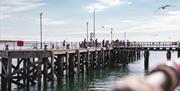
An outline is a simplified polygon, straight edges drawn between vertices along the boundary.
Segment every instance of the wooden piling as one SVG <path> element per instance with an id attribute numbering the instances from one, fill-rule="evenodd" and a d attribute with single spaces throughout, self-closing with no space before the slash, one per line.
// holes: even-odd
<path id="1" fill-rule="evenodd" d="M 50 85 L 54 85 L 54 54 L 52 52 L 50 59 L 51 60 L 50 65 L 51 66 L 50 69 L 51 67 L 50 78 L 52 84 Z"/>
<path id="2" fill-rule="evenodd" d="M 80 54 L 79 50 L 76 50 L 77 58 L 77 72 L 79 76 L 80 73 Z"/>
<path id="3" fill-rule="evenodd" d="M 101 58 L 102 64 L 102 68 L 104 68 L 105 64 L 105 57 L 104 48 L 101 48 L 102 56 L 102 60 Z"/>
<path id="4" fill-rule="evenodd" d="M 86 57 L 85 66 L 86 64 L 86 71 L 88 72 L 90 68 L 90 54 L 89 50 L 87 50 Z"/>
<path id="5" fill-rule="evenodd" d="M 27 68 L 27 72 L 26 77 L 27 75 L 27 81 L 26 85 L 27 89 L 29 89 L 30 83 L 30 68 Z M 31 63 L 30 61 L 30 58 L 27 58 L 26 66 L 27 65 Z M 13 64 L 12 63 L 12 65 L 13 65 Z"/>
<path id="6" fill-rule="evenodd" d="M 91 70 L 95 69 L 94 68 L 94 57 L 95 53 L 93 52 L 90 53 L 90 58 Z"/>
<path id="7" fill-rule="evenodd" d="M 97 56 L 97 69 L 100 69 L 101 67 L 101 60 L 102 62 L 101 57 L 101 51 L 96 52 L 98 53 Z"/>
<path id="8" fill-rule="evenodd" d="M 43 82 L 45 89 L 47 86 L 47 81 L 48 83 L 47 79 L 48 71 L 47 73 L 48 69 L 48 58 L 44 58 L 42 59 L 43 67 Z"/>
<path id="9" fill-rule="evenodd" d="M 12 66 L 12 58 L 10 57 L 8 57 L 7 72 L 7 76 L 8 86 L 8 91 L 12 90 L 11 89 L 11 78 Z"/>
<path id="10" fill-rule="evenodd" d="M 120 64 L 121 62 L 120 63 L 121 56 L 120 58 L 121 54 L 120 49 L 118 49 L 117 52 L 117 63 Z"/>
<path id="11" fill-rule="evenodd" d="M 20 58 L 17 58 L 17 64 L 16 68 L 18 68 L 14 70 L 16 70 L 20 68 L 20 65 L 22 61 Z M 18 78 L 20 75 L 20 73 L 17 73 Z M 19 84 L 17 87 L 18 88 L 20 88 Z"/>
<path id="12" fill-rule="evenodd" d="M 26 77 L 25 79 L 26 73 L 26 69 L 24 69 L 22 75 L 24 76 L 23 79 L 23 84 L 26 85 Z M 26 64 L 26 58 L 23 58 L 23 67 L 24 67 L 28 66 Z"/>
<path id="13" fill-rule="evenodd" d="M 178 59 L 180 56 L 180 50 L 179 48 L 177 53 Z"/>
<path id="14" fill-rule="evenodd" d="M 137 59 L 139 60 L 141 56 L 140 51 L 137 51 Z"/>
<path id="15" fill-rule="evenodd" d="M 81 57 L 80 55 L 81 59 L 80 57 L 81 61 L 80 59 L 81 69 L 82 74 L 84 71 L 84 64 L 86 63 L 84 63 L 86 55 L 85 53 L 81 53 Z"/>
<path id="16" fill-rule="evenodd" d="M 98 63 L 97 65 L 98 57 L 98 53 L 97 49 L 95 49 L 94 62 L 94 68 L 97 69 Z"/>
<path id="17" fill-rule="evenodd" d="M 167 51 L 166 55 L 167 59 L 167 60 L 171 60 L 171 51 L 169 51 L 171 50 Z"/>
<path id="18" fill-rule="evenodd" d="M 112 56 L 113 54 L 112 55 L 113 51 L 112 50 L 108 50 L 108 67 L 111 67 Z"/>
<path id="19" fill-rule="evenodd" d="M 144 53 L 144 66 L 145 70 L 148 70 L 149 68 L 149 56 L 150 54 L 148 50 L 145 50 Z"/>
<path id="20" fill-rule="evenodd" d="M 126 65 L 128 65 L 130 61 L 130 51 L 128 50 L 126 50 Z"/>
<path id="21" fill-rule="evenodd" d="M 55 69 L 55 73 L 57 77 L 57 81 L 59 84 L 62 80 L 64 71 L 64 64 L 63 66 L 64 62 L 64 55 L 57 55 L 56 62 L 55 62 L 57 69 Z"/>
<path id="22" fill-rule="evenodd" d="M 40 91 L 41 87 L 41 82 L 42 74 L 41 76 L 42 72 L 42 69 L 41 71 L 42 67 L 41 68 L 42 64 L 42 58 L 38 58 L 39 64 L 38 63 L 37 74 L 38 84 L 38 88 Z"/>
<path id="23" fill-rule="evenodd" d="M 2 64 L 1 68 L 2 66 L 1 71 L 2 69 L 1 73 L 2 71 L 1 82 L 1 90 L 3 91 L 7 91 L 7 81 L 8 81 L 6 76 L 7 74 L 7 66 L 8 62 L 7 58 L 2 58 L 1 62 Z"/>
<path id="24" fill-rule="evenodd" d="M 67 51 L 66 54 L 65 58 L 66 60 L 65 59 L 66 67 L 66 78 L 69 74 L 69 53 Z"/>
<path id="25" fill-rule="evenodd" d="M 75 54 L 70 54 L 69 57 L 69 75 L 71 78 L 74 74 L 74 69 L 75 63 L 74 65 L 75 59 Z"/>
<path id="26" fill-rule="evenodd" d="M 122 58 L 123 60 L 123 66 L 124 66 L 128 65 L 129 61 L 128 59 L 129 55 L 128 57 L 128 52 L 129 51 L 125 50 L 124 49 Z"/>
<path id="27" fill-rule="evenodd" d="M 119 58 L 118 60 L 120 65 L 121 63 L 122 65 L 122 52 L 119 48 L 119 56 L 118 54 Z"/>

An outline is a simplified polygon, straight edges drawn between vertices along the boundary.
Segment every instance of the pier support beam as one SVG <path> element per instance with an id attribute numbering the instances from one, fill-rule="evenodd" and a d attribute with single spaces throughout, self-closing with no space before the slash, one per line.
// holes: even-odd
<path id="1" fill-rule="evenodd" d="M 73 76 L 75 72 L 74 73 L 74 69 L 75 63 L 74 65 L 75 61 L 75 54 L 70 54 L 69 57 L 69 70 L 68 68 L 69 72 L 69 76 L 72 77 Z"/>
<path id="2" fill-rule="evenodd" d="M 121 57 L 123 66 L 127 66 L 126 65 L 125 61 L 126 63 L 125 55 L 125 51 L 123 50 L 122 52 L 122 56 Z"/>
<path id="3" fill-rule="evenodd" d="M 105 56 L 104 50 L 105 49 L 101 48 L 102 56 L 102 60 L 101 58 L 102 62 L 102 68 L 104 68 L 105 64 L 105 58 L 104 60 Z"/>
<path id="4" fill-rule="evenodd" d="M 88 72 L 90 68 L 90 54 L 89 50 L 87 50 L 86 57 L 85 66 L 86 64 L 86 71 Z"/>
<path id="5" fill-rule="evenodd" d="M 2 71 L 1 82 L 1 89 L 2 91 L 6 91 L 7 89 L 7 80 L 6 76 L 7 72 L 7 65 L 8 59 L 6 58 L 2 58 L 1 63 L 1 71 L 2 69 L 1 73 Z M 3 80 L 2 81 L 2 79 L 3 79 Z"/>
<path id="6" fill-rule="evenodd" d="M 177 55 L 179 59 L 180 56 L 180 50 L 179 48 L 177 53 L 179 53 Z"/>
<path id="7" fill-rule="evenodd" d="M 66 63 L 65 61 L 66 64 L 66 68 L 65 66 L 66 70 L 66 78 L 69 74 L 69 53 L 67 51 L 65 57 L 66 59 Z"/>
<path id="8" fill-rule="evenodd" d="M 38 58 L 39 63 L 37 68 L 37 72 L 38 84 L 38 90 L 42 89 L 41 88 L 41 82 L 42 74 L 41 76 L 42 72 L 42 69 L 41 71 L 42 67 L 42 58 Z"/>
<path id="9" fill-rule="evenodd" d="M 77 58 L 77 73 L 79 76 L 80 72 L 80 54 L 79 50 L 76 50 Z"/>
<path id="10" fill-rule="evenodd" d="M 43 67 L 43 80 L 44 86 L 46 89 L 47 85 L 47 79 L 48 71 L 47 73 L 48 69 L 48 58 L 43 58 L 43 60 L 42 61 L 44 66 Z"/>
<path id="11" fill-rule="evenodd" d="M 54 54 L 52 54 L 51 57 L 51 74 L 50 74 L 52 85 L 54 85 Z"/>
<path id="12" fill-rule="evenodd" d="M 171 60 L 171 51 L 169 49 L 166 54 L 167 58 L 167 60 Z"/>
<path id="13" fill-rule="evenodd" d="M 95 69 L 94 68 L 94 52 L 91 52 L 90 55 L 90 62 L 91 70 Z"/>
<path id="14" fill-rule="evenodd" d="M 106 62 L 108 68 L 109 67 L 111 66 L 110 61 L 111 63 L 111 50 L 108 49 L 107 51 L 106 60 L 107 64 Z"/>
<path id="15" fill-rule="evenodd" d="M 101 51 L 98 51 L 97 54 L 97 64 L 96 62 L 97 66 L 97 69 L 100 69 L 101 67 L 101 60 L 102 62 L 101 55 Z"/>
<path id="16" fill-rule="evenodd" d="M 137 51 L 137 60 L 139 60 L 141 56 L 141 52 L 139 51 Z"/>
<path id="17" fill-rule="evenodd" d="M 9 57 L 8 59 L 7 70 L 7 76 L 8 86 L 8 90 L 10 91 L 11 89 L 11 78 L 12 66 L 12 58 Z"/>
<path id="18" fill-rule="evenodd" d="M 81 53 L 80 56 L 80 67 L 82 74 L 84 71 L 84 65 L 85 57 L 85 53 Z"/>
<path id="19" fill-rule="evenodd" d="M 94 69 L 97 69 L 98 65 L 98 53 L 97 49 L 95 49 L 95 53 L 94 60 Z"/>
<path id="20" fill-rule="evenodd" d="M 66 55 L 57 55 L 56 59 L 55 57 L 56 61 L 54 62 L 55 64 L 55 72 L 57 79 L 57 83 L 60 83 L 62 81 L 64 70 L 64 56 Z"/>
<path id="21" fill-rule="evenodd" d="M 144 66 L 145 70 L 148 70 L 149 68 L 149 54 L 150 54 L 148 50 L 145 50 L 144 53 Z"/>

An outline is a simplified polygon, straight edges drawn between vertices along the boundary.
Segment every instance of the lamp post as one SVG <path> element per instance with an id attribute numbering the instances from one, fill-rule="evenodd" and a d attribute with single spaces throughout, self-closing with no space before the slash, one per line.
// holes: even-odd
<path id="1" fill-rule="evenodd" d="M 126 41 L 126 32 L 124 32 L 124 41 Z"/>
<path id="2" fill-rule="evenodd" d="M 87 27 L 87 43 L 89 40 L 89 36 L 88 29 L 88 25 L 89 23 L 88 22 L 86 23 Z"/>
<path id="3" fill-rule="evenodd" d="M 95 36 L 96 36 L 95 31 L 96 30 L 95 27 L 95 18 L 96 20 L 95 14 L 96 16 L 95 12 L 95 8 L 94 6 L 93 13 L 93 25 L 94 35 L 94 41 L 96 37 Z"/>
<path id="4" fill-rule="evenodd" d="M 40 13 L 40 47 L 42 50 L 42 17 L 43 13 Z"/>
<path id="5" fill-rule="evenodd" d="M 111 41 L 112 43 L 113 35 L 113 28 L 111 28 Z"/>

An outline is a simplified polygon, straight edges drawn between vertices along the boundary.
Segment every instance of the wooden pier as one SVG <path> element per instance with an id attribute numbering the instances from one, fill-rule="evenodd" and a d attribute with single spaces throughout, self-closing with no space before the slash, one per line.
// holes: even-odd
<path id="1" fill-rule="evenodd" d="M 107 48 L 102 47 L 98 47 L 96 48 L 92 48 L 70 49 L 49 49 L 23 50 L 8 50 L 0 51 L 1 59 L 1 82 L 1 90 L 4 91 L 11 90 L 12 88 L 12 84 L 13 84 L 17 86 L 17 88 L 21 88 L 25 87 L 27 88 L 32 85 L 36 85 L 39 89 L 43 86 L 46 87 L 48 82 L 52 81 L 52 85 L 56 80 L 58 84 L 59 83 L 63 81 L 61 81 L 64 76 L 69 77 L 73 76 L 74 75 L 78 75 L 81 73 L 90 72 L 94 70 L 102 69 L 106 67 L 111 67 L 115 65 L 121 65 L 119 64 L 125 65 L 136 60 L 140 58 L 140 53 L 134 50 L 132 51 L 129 50 L 125 51 L 118 50 L 114 50 L 111 47 Z"/>
<path id="2" fill-rule="evenodd" d="M 56 48 L 50 48 L 50 49 L 45 46 L 44 49 L 21 49 L 17 50 L 6 48 L 5 49 L 0 51 L 1 71 L 0 75 L 1 79 L 1 90 L 4 91 L 10 91 L 12 88 L 12 84 L 16 86 L 18 87 L 16 88 L 24 88 L 22 87 L 28 88 L 29 86 L 36 85 L 40 90 L 43 85 L 43 87 L 47 87 L 48 82 L 52 82 L 53 85 L 55 80 L 57 83 L 61 83 L 64 76 L 67 77 L 71 77 L 75 75 L 78 75 L 82 73 L 90 72 L 94 70 L 102 69 L 106 67 L 111 67 L 117 65 L 122 65 L 127 66 L 130 62 L 134 62 L 135 60 L 139 60 L 141 56 L 141 51 L 145 52 L 144 53 L 145 60 L 144 61 L 145 70 L 148 70 L 149 62 L 149 55 L 150 55 L 149 51 L 167 51 L 167 59 L 171 59 L 171 51 L 178 51 L 178 57 L 180 57 L 180 49 L 177 45 L 175 46 L 168 42 L 169 43 L 164 43 L 156 42 L 158 43 L 140 42 L 132 42 L 127 45 L 121 45 L 117 43 L 112 45 L 111 47 L 101 47 L 79 48 L 74 49 Z"/>
<path id="3" fill-rule="evenodd" d="M 119 45 L 119 43 L 114 43 L 113 49 L 120 50 L 129 50 L 142 51 L 144 54 L 144 69 L 147 70 L 149 69 L 149 61 L 150 51 L 165 51 L 167 52 L 166 55 L 167 60 L 171 60 L 171 52 L 173 51 L 177 51 L 177 56 L 179 59 L 180 55 L 180 44 L 177 42 L 130 42 L 128 43 L 124 43 L 127 45 Z"/>

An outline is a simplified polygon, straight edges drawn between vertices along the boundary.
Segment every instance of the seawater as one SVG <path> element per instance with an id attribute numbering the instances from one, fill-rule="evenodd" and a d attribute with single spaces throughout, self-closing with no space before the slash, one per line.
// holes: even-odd
<path id="1" fill-rule="evenodd" d="M 141 59 L 132 63 L 131 63 L 126 67 L 122 67 L 106 68 L 102 70 L 95 70 L 89 73 L 81 74 L 80 73 L 79 78 L 76 74 L 74 77 L 70 78 L 67 78 L 65 76 L 60 85 L 56 83 L 54 87 L 52 87 L 49 82 L 49 84 L 47 88 L 43 88 L 40 90 L 45 91 L 109 91 L 114 84 L 118 81 L 120 81 L 123 77 L 130 76 L 134 77 L 135 76 L 142 76 L 145 74 L 144 67 L 144 62 L 143 53 Z M 165 63 L 166 61 L 166 52 L 150 52 L 149 65 L 149 69 L 151 70 L 161 63 Z M 172 60 L 176 60 L 177 58 L 177 52 L 172 52 Z M 40 91 L 36 88 L 38 87 L 30 87 L 30 91 Z M 16 91 L 27 91 L 24 89 L 20 89 L 14 88 L 11 90 Z M 177 87 L 176 91 L 180 91 L 180 87 Z"/>

